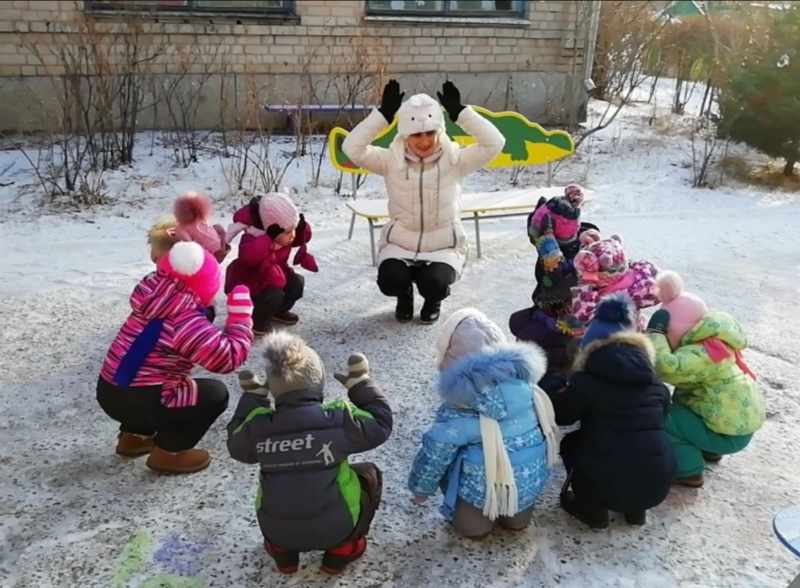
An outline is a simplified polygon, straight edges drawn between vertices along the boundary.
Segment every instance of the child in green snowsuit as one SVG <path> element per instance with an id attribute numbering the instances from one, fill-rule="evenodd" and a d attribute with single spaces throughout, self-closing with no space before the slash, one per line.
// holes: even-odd
<path id="1" fill-rule="evenodd" d="M 745 362 L 741 352 L 747 345 L 746 336 L 737 321 L 727 313 L 709 310 L 699 297 L 684 292 L 681 278 L 673 272 L 662 272 L 657 279 L 658 295 L 663 307 L 653 315 L 648 325 L 648 332 L 656 351 L 656 371 L 663 380 L 675 387 L 665 429 L 673 445 L 678 465 L 675 483 L 692 487 L 703 486 L 704 461 L 716 462 L 724 455 L 739 452 L 748 445 L 753 435 L 765 422 L 765 404 L 754 375 Z"/>

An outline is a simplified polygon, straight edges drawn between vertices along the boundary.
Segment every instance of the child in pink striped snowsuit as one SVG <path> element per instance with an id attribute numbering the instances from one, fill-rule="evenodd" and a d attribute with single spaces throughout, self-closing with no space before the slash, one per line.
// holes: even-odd
<path id="1" fill-rule="evenodd" d="M 151 453 L 146 464 L 154 470 L 175 473 L 186 473 L 203 469 L 211 459 L 206 451 L 193 448 L 216 419 L 227 408 L 228 392 L 223 383 L 213 379 L 190 377 L 191 370 L 196 363 L 212 372 L 227 373 L 235 370 L 246 360 L 252 341 L 252 306 L 246 286 L 235 289 L 228 295 L 228 311 L 225 327 L 221 330 L 210 323 L 204 311 L 221 287 L 221 272 L 218 262 L 196 242 L 180 242 L 158 260 L 157 271 L 144 277 L 133 291 L 130 300 L 132 311 L 112 343 L 101 370 L 97 388 L 98 402 L 107 414 L 121 423 L 116 452 L 130 457 Z"/>

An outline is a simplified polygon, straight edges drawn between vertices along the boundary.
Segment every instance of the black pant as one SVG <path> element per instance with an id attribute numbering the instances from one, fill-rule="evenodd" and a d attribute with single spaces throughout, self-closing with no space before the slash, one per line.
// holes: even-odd
<path id="1" fill-rule="evenodd" d="M 433 302 L 438 302 L 450 296 L 450 285 L 456 281 L 456 271 L 448 264 L 436 262 L 412 262 L 410 266 L 405 261 L 397 259 L 387 259 L 379 265 L 377 283 L 382 293 L 388 296 L 400 296 L 412 294 L 412 284 L 416 283 L 420 295 L 427 300 Z"/>
<path id="2" fill-rule="evenodd" d="M 220 414 L 226 410 L 228 402 L 228 390 L 222 382 L 212 379 L 195 379 L 198 390 L 198 404 L 194 406 L 175 408 L 164 407 L 161 403 L 161 386 L 153 386 L 122 388 L 107 382 L 99 377 L 97 388 L 97 398 L 98 402 L 107 415 L 120 423 L 120 431 L 144 435 L 155 435 L 154 441 L 155 445 L 167 451 L 174 452 L 182 451 L 192 448 L 197 444 Z"/>
<path id="3" fill-rule="evenodd" d="M 577 430 L 569 433 L 563 437 L 560 446 L 560 452 L 568 477 L 568 482 L 574 493 L 577 504 L 587 512 L 594 512 L 608 508 L 606 500 L 601 494 L 600 490 L 592 480 L 588 478 L 582 470 L 577 465 L 580 450 L 582 443 L 581 431 Z"/>
<path id="4" fill-rule="evenodd" d="M 285 288 L 268 288 L 251 297 L 254 305 L 253 316 L 253 330 L 263 331 L 268 329 L 273 315 L 290 310 L 303 295 L 304 287 L 304 278 L 296 273 L 289 273 Z"/>

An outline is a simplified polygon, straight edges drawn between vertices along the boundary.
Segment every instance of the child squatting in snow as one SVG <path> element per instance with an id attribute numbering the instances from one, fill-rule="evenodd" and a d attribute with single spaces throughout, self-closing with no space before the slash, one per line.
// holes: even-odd
<path id="1" fill-rule="evenodd" d="M 235 460 L 260 465 L 259 491 L 256 506 L 256 514 L 264 539 L 265 550 L 273 559 L 279 571 L 288 575 L 298 570 L 300 552 L 324 550 L 321 570 L 337 575 L 351 562 L 361 557 L 366 550 L 369 528 L 380 502 L 382 487 L 382 472 L 372 463 L 349 464 L 348 456 L 378 447 L 388 439 L 393 425 L 391 408 L 370 377 L 368 360 L 361 354 L 350 355 L 347 374 L 335 374 L 335 378 L 347 388 L 349 400 L 324 401 L 325 369 L 317 353 L 297 336 L 281 331 L 265 338 L 266 378 L 262 381 L 248 373 L 240 374 L 244 391 L 228 428 L 228 450 Z M 266 397 L 271 393 L 274 403 Z"/>

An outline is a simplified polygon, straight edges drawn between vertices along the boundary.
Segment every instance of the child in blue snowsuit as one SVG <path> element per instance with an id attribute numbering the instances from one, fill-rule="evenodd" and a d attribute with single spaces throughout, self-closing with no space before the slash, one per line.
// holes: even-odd
<path id="1" fill-rule="evenodd" d="M 456 312 L 445 323 L 438 343 L 440 376 L 439 388 L 443 401 L 432 427 L 423 437 L 422 446 L 415 458 L 409 480 L 409 487 L 419 504 L 440 489 L 443 495 L 442 513 L 460 535 L 479 539 L 489 533 L 496 522 L 507 528 L 522 530 L 530 523 L 534 503 L 544 489 L 557 454 L 557 433 L 552 406 L 547 395 L 535 385 L 547 367 L 544 354 L 538 346 L 527 344 L 508 344 L 501 330 L 479 310 L 468 308 Z"/>

